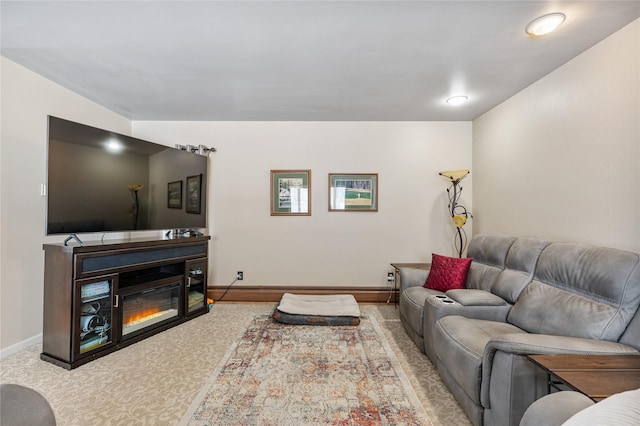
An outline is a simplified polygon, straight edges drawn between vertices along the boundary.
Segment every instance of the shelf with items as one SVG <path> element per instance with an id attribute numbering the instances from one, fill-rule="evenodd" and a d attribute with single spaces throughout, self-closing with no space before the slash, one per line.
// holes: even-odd
<path id="1" fill-rule="evenodd" d="M 95 279 L 81 280 L 76 281 L 79 304 L 79 308 L 76 312 L 74 322 L 78 325 L 77 334 L 73 340 L 78 342 L 76 346 L 78 356 L 99 348 L 106 347 L 113 344 L 112 325 L 114 317 L 114 308 L 112 302 L 114 298 L 114 286 L 117 281 L 117 275 Z"/>
<path id="2" fill-rule="evenodd" d="M 206 297 L 207 283 L 207 263 L 205 258 L 192 261 L 186 262 L 186 290 L 185 299 L 186 305 L 185 307 L 187 315 L 194 315 L 208 308 Z"/>

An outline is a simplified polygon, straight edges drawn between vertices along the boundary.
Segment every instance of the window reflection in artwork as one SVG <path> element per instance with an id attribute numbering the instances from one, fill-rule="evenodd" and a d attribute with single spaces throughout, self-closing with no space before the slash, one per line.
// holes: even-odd
<path id="1" fill-rule="evenodd" d="M 310 187 L 311 181 L 310 170 L 271 170 L 271 215 L 311 215 L 310 200 Z"/>
<path id="2" fill-rule="evenodd" d="M 377 211 L 377 174 L 366 175 L 362 174 L 329 174 L 329 185 L 330 189 L 329 196 L 329 211 Z"/>
<path id="3" fill-rule="evenodd" d="M 301 178 L 281 178 L 279 181 L 279 207 L 282 209 L 288 209 L 293 213 L 303 213 L 307 212 L 308 198 L 308 192 L 306 188 L 304 188 L 304 180 Z"/>

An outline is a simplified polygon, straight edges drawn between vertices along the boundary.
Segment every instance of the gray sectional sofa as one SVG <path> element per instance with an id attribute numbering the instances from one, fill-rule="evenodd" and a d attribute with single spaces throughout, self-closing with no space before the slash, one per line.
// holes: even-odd
<path id="1" fill-rule="evenodd" d="M 467 277 L 467 288 L 444 293 L 422 287 L 429 271 L 400 269 L 400 317 L 407 334 L 435 365 L 440 376 L 474 425 L 518 425 L 526 409 L 537 399 L 546 394 L 546 375 L 526 358 L 526 354 L 581 353 L 593 354 L 632 353 L 640 352 L 640 255 L 620 250 L 569 243 L 554 243 L 536 238 L 492 235 L 477 235 L 470 242 L 467 255 L 473 259 Z"/>

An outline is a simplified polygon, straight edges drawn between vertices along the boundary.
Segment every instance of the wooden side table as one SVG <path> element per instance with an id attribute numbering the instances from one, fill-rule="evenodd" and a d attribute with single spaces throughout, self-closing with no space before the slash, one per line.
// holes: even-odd
<path id="1" fill-rule="evenodd" d="M 390 264 L 394 269 L 394 285 L 393 292 L 394 302 L 394 306 L 398 304 L 399 300 L 398 293 L 398 283 L 400 280 L 400 268 L 420 269 L 425 270 L 429 270 L 431 267 L 431 263 L 403 263 L 395 262 Z"/>
<path id="2" fill-rule="evenodd" d="M 597 402 L 614 394 L 640 388 L 640 354 L 608 355 L 585 355 L 560 354 L 556 355 L 531 355 L 527 356 L 533 363 L 543 369 L 547 374 L 547 392 L 551 394 L 551 389 L 565 390 L 565 387 L 582 393 Z"/>

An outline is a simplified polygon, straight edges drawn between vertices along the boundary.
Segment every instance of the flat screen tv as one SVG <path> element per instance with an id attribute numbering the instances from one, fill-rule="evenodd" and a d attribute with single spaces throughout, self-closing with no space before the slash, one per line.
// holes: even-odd
<path id="1" fill-rule="evenodd" d="M 197 230 L 206 227 L 207 207 L 206 192 L 208 156 L 154 143 L 51 116 L 48 116 L 48 150 L 46 235 L 159 230 Z"/>

